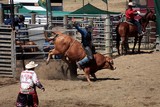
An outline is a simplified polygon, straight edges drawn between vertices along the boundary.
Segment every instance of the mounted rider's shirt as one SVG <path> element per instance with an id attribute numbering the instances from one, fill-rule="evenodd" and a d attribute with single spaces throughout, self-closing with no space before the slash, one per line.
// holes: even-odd
<path id="1" fill-rule="evenodd" d="M 91 44 L 91 40 L 92 40 L 91 36 L 91 32 L 87 32 L 87 30 L 85 29 L 81 29 L 78 25 L 74 27 L 79 31 L 77 32 L 80 32 L 82 36 L 82 41 L 81 41 L 84 47 L 89 46 L 90 48 Z"/>
<path id="2" fill-rule="evenodd" d="M 135 20 L 135 13 L 138 11 L 131 9 L 133 8 L 128 8 L 130 9 L 127 9 L 125 13 L 126 17 L 127 22 L 128 21 L 133 20 Z"/>

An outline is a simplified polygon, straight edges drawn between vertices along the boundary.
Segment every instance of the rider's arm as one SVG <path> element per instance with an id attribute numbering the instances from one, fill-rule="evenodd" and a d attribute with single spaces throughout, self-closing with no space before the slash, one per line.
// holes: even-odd
<path id="1" fill-rule="evenodd" d="M 86 32 L 77 25 L 74 27 L 78 30 L 77 31 L 81 33 L 81 35 L 84 35 L 85 33 Z"/>
<path id="2" fill-rule="evenodd" d="M 133 14 L 137 14 L 137 11 L 135 10 L 130 10 L 126 12 L 130 15 Z"/>

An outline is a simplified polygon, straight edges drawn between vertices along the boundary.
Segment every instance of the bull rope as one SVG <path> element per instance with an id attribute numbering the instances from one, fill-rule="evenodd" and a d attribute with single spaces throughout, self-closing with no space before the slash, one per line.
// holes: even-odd
<path id="1" fill-rule="evenodd" d="M 71 44 L 67 51 L 65 52 L 65 56 L 67 56 L 68 52 L 75 42 L 77 40 L 74 40 Z"/>

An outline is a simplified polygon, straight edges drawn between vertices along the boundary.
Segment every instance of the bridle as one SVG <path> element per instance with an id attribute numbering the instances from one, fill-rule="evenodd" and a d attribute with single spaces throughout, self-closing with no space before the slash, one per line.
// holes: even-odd
<path id="1" fill-rule="evenodd" d="M 143 30 L 144 32 L 145 30 L 145 29 L 148 24 L 150 20 L 153 21 L 155 21 L 156 17 L 154 13 L 150 10 L 148 10 L 146 14 L 143 16 L 142 16 L 140 20 L 139 19 L 141 26 L 142 24 Z"/>

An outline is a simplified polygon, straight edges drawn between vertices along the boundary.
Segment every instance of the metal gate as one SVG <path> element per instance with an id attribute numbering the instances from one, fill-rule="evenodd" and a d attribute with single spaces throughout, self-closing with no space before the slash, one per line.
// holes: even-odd
<path id="1" fill-rule="evenodd" d="M 15 51 L 15 47 L 13 41 L 14 43 L 14 33 L 13 33 L 11 28 L 5 27 L 0 27 L 0 76 L 15 77 L 15 71 L 16 67 L 15 65 L 16 63 L 15 58 L 16 60 L 14 52 Z"/>

